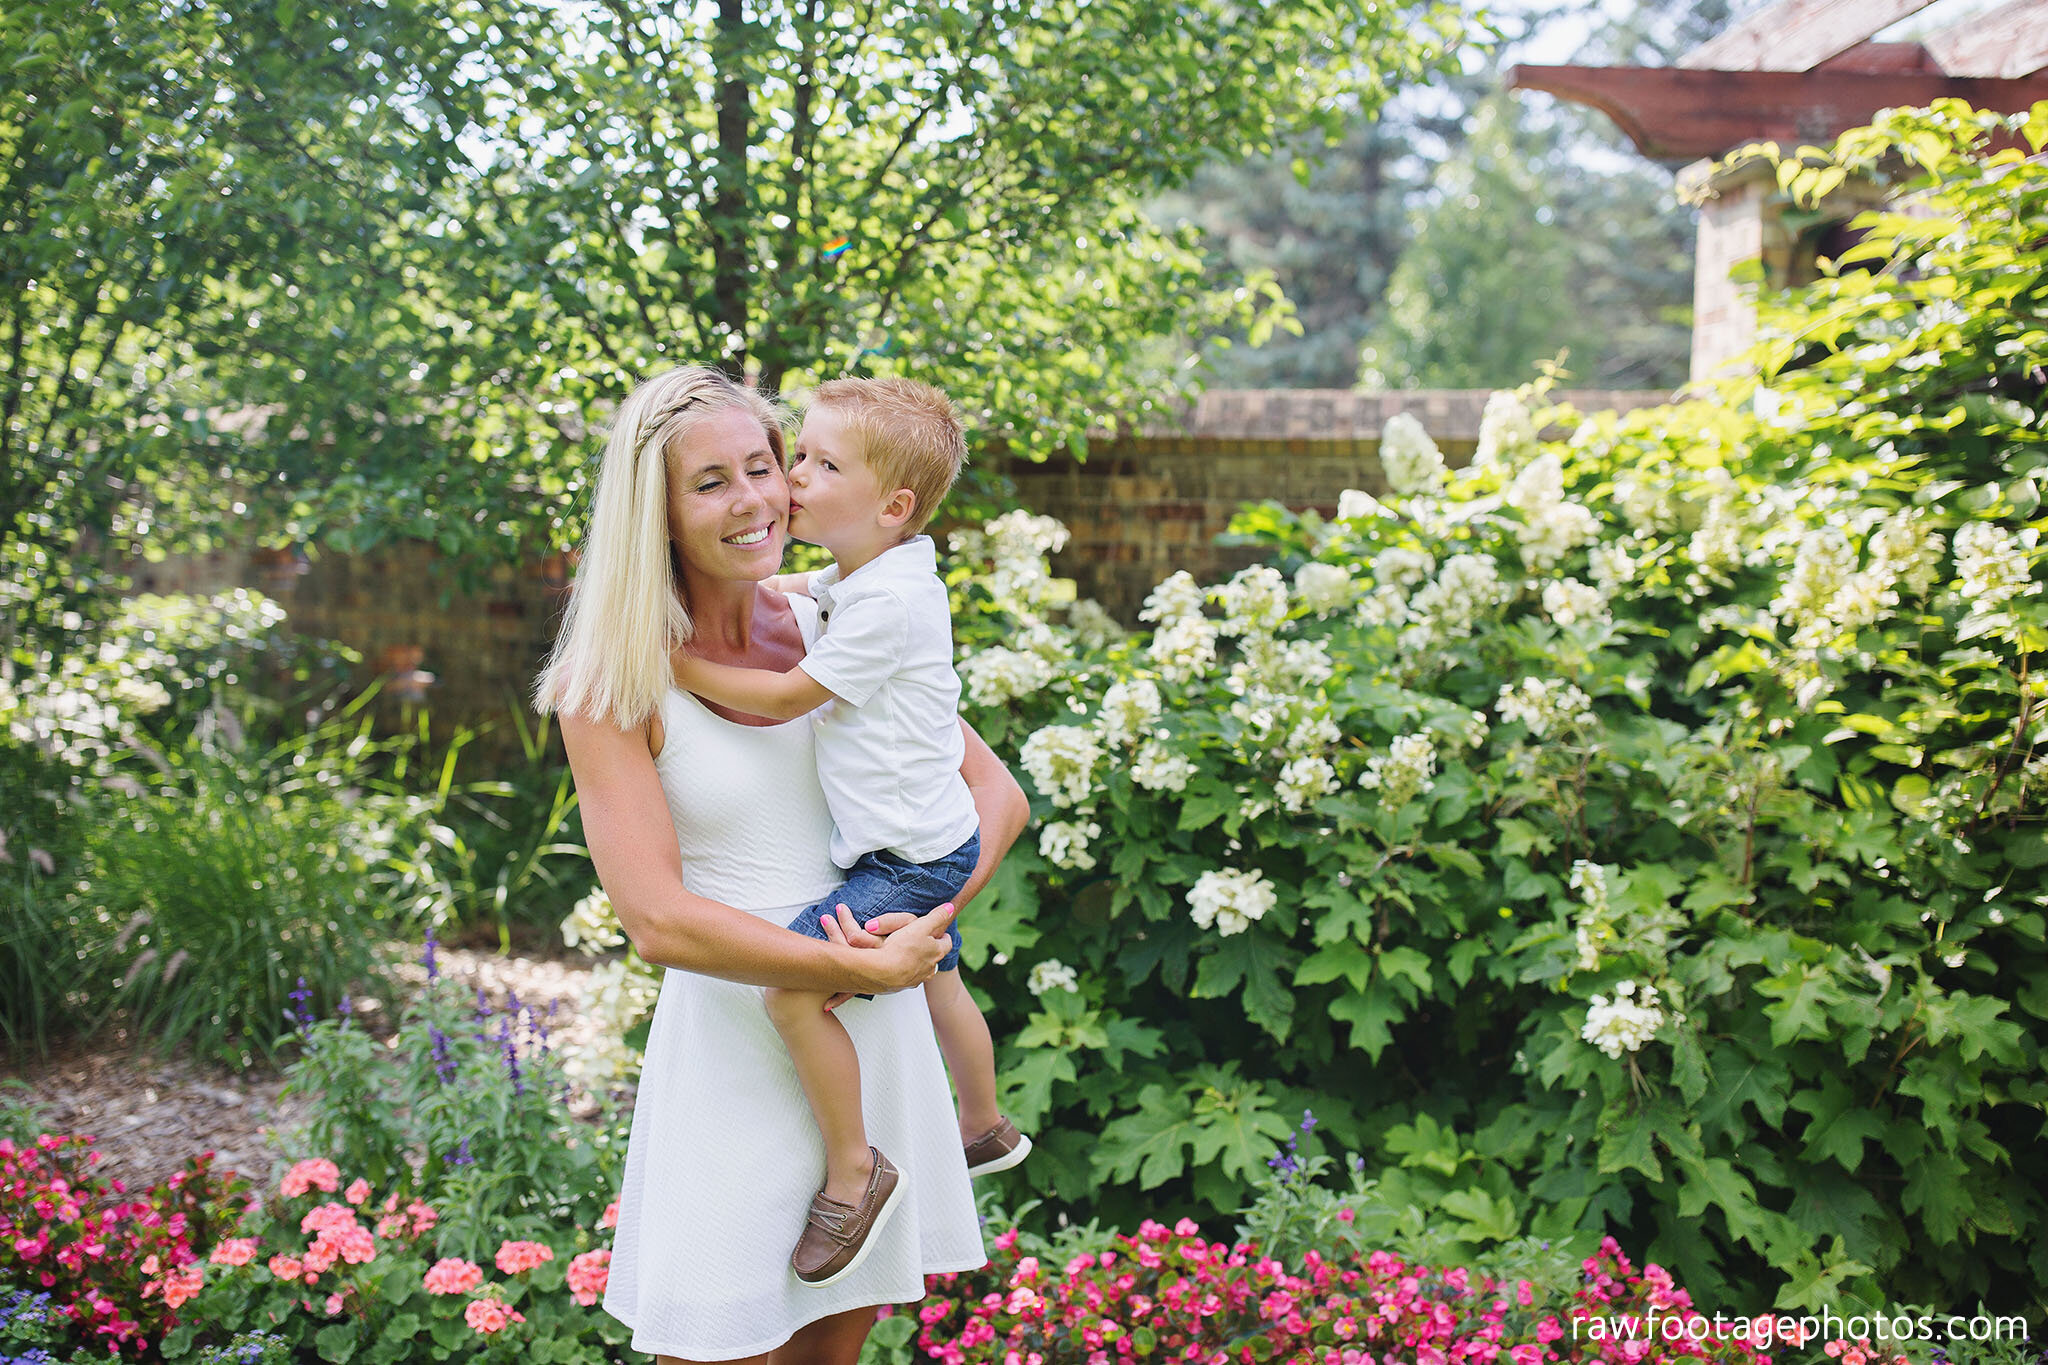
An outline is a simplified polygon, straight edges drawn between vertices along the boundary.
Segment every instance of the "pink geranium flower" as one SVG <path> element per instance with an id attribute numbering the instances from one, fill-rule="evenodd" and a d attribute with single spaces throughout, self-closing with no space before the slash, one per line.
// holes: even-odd
<path id="1" fill-rule="evenodd" d="M 361 1205 L 370 1197 L 372 1190 L 368 1182 L 359 1177 L 350 1184 L 344 1193 L 344 1197 L 350 1205 Z"/>
<path id="2" fill-rule="evenodd" d="M 603 1214 L 598 1225 L 599 1229 L 611 1229 L 617 1226 L 619 1218 L 620 1201 L 614 1200 L 608 1205 Z"/>
<path id="3" fill-rule="evenodd" d="M 299 1259 L 282 1254 L 272 1256 L 266 1266 L 274 1276 L 281 1280 L 296 1280 L 303 1273 L 303 1265 Z"/>
<path id="4" fill-rule="evenodd" d="M 223 1241 L 214 1248 L 209 1258 L 212 1263 L 231 1266 L 242 1266 L 253 1260 L 258 1243 L 256 1238 L 232 1238 Z"/>
<path id="5" fill-rule="evenodd" d="M 482 1334 L 489 1335 L 498 1332 L 511 1323 L 524 1321 L 523 1315 L 510 1309 L 501 1301 L 489 1297 L 473 1300 L 465 1309 L 465 1319 L 472 1328 Z"/>
<path id="6" fill-rule="evenodd" d="M 422 1283 L 428 1292 L 440 1295 L 454 1295 L 467 1293 L 481 1282 L 483 1275 L 481 1267 L 472 1262 L 456 1258 L 443 1258 L 426 1272 Z"/>
<path id="7" fill-rule="evenodd" d="M 523 1273 L 555 1258 L 552 1249 L 537 1242 L 508 1240 L 501 1245 L 495 1256 L 495 1264 L 502 1273 L 509 1275 Z"/>
<path id="8" fill-rule="evenodd" d="M 567 1269 L 567 1283 L 577 1303 L 584 1306 L 594 1305 L 605 1292 L 608 1282 L 610 1250 L 598 1249 L 585 1252 L 572 1259 Z"/>
<path id="9" fill-rule="evenodd" d="M 280 1182 L 280 1193 L 286 1197 L 297 1197 L 314 1188 L 331 1193 L 338 1189 L 340 1172 L 335 1163 L 323 1157 L 301 1161 L 292 1166 Z"/>

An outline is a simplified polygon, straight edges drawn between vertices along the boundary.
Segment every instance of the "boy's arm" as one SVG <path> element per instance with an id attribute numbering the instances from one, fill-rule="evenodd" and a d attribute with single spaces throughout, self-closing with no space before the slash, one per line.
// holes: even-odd
<path id="1" fill-rule="evenodd" d="M 719 664 L 688 655 L 679 655 L 672 666 L 677 685 L 710 701 L 732 709 L 777 720 L 791 720 L 835 699 L 835 694 L 809 676 L 799 664 L 783 672 Z"/>
<path id="2" fill-rule="evenodd" d="M 775 574 L 767 582 L 767 586 L 772 590 L 785 595 L 815 596 L 810 589 L 811 572 Z"/>

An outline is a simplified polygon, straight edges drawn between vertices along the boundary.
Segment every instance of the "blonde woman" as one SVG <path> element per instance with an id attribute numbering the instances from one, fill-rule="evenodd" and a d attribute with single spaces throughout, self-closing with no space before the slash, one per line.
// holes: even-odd
<path id="1" fill-rule="evenodd" d="M 919 988 L 945 953 L 953 907 L 875 922 L 879 939 L 843 916 L 829 943 L 790 933 L 785 922 L 841 881 L 828 849 L 832 823 L 818 782 L 807 719 L 777 724 L 712 705 L 673 686 L 670 661 L 680 644 L 713 661 L 781 672 L 802 659 L 817 630 L 815 603 L 767 587 L 782 562 L 788 512 L 781 409 L 710 369 L 685 367 L 650 378 L 622 405 L 605 450 L 578 579 L 554 651 L 536 687 L 536 705 L 559 714 L 598 876 L 640 954 L 667 970 L 640 1077 L 605 1308 L 633 1328 L 633 1347 L 672 1362 L 753 1360 L 773 1365 L 854 1365 L 878 1305 L 921 1299 L 925 1274 L 979 1267 L 985 1260 L 949 1090 Z M 916 1178 L 859 1269 L 825 1290 L 800 1284 L 787 1264 L 824 1164 L 822 1143 L 760 989 L 876 993 L 839 1011 L 862 1059 L 868 1129 Z M 1022 789 L 969 728 L 962 770 L 982 822 L 982 855 L 958 902 L 979 892 L 1029 815 Z"/>

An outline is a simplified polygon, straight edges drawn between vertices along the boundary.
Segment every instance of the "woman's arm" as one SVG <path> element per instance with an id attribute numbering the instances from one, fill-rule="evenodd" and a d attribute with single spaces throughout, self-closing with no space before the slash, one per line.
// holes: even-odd
<path id="1" fill-rule="evenodd" d="M 872 949 L 817 942 L 684 888 L 679 848 L 644 730 L 630 733 L 564 713 L 560 724 L 576 784 L 585 835 L 597 873 L 629 938 L 646 962 L 750 984 L 829 992 L 851 989 L 877 994 L 903 989 L 929 979 L 947 949 L 946 928 L 954 913 L 948 907 L 932 912 Z M 777 837 L 774 830 L 762 830 L 763 843 Z"/>
<path id="2" fill-rule="evenodd" d="M 965 742 L 965 752 L 960 770 L 980 816 L 980 853 L 976 867 L 955 902 L 957 908 L 964 908 L 987 884 L 1002 859 L 1029 822 L 1029 800 L 1006 766 L 964 719 L 959 721 Z"/>

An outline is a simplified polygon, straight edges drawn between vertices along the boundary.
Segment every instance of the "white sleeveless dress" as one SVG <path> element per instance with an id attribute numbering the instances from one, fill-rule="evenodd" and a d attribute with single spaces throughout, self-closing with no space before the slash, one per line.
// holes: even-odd
<path id="1" fill-rule="evenodd" d="M 950 1093 L 921 988 L 842 1005 L 838 1011 L 859 1051 L 868 1136 L 904 1173 L 904 1199 L 859 1271 L 824 1289 L 802 1285 L 787 1264 L 824 1173 L 823 1145 L 784 1046 L 767 1018 L 760 989 L 673 969 L 665 973 L 639 1082 L 604 1308 L 633 1329 L 633 1349 L 696 1361 L 727 1361 L 768 1351 L 810 1322 L 858 1307 L 920 1300 L 926 1274 L 979 1268 L 986 1260 Z M 660 706 L 665 738 L 656 766 L 680 843 L 684 886 L 780 926 L 843 880 L 827 853 L 832 824 L 816 775 L 809 719 L 760 728 L 719 718 L 690 693 L 671 688 Z M 791 597 L 805 642 L 815 639 L 815 603 Z"/>

